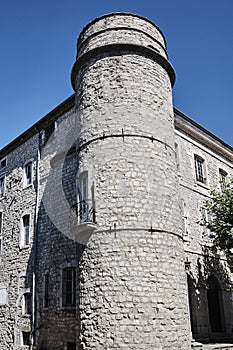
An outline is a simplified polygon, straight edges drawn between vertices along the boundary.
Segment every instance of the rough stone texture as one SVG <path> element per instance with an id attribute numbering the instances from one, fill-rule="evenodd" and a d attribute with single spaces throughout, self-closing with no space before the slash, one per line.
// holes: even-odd
<path id="1" fill-rule="evenodd" d="M 84 251 L 81 261 L 80 305 L 81 345 L 83 349 L 132 349 L 139 348 L 152 349 L 157 348 L 186 349 L 190 348 L 188 319 L 186 282 L 183 261 L 183 245 L 181 231 L 181 209 L 179 203 L 174 146 L 174 132 L 171 85 L 168 73 L 157 61 L 133 51 L 129 46 L 128 52 L 119 55 L 117 51 L 108 56 L 108 52 L 93 58 L 81 67 L 76 80 L 77 106 L 81 127 L 80 138 L 84 145 L 80 153 L 80 170 L 90 172 L 89 181 L 94 184 L 97 228 Z M 102 135 L 110 137 L 91 142 L 86 148 L 85 142 Z M 114 37 L 114 30 L 112 36 L 108 33 L 103 42 L 108 45 Z M 113 23 L 122 22 L 122 16 L 115 15 Z M 138 20 L 134 18 L 127 22 L 130 27 Z M 99 25 L 98 21 L 93 24 L 94 30 Z M 139 19 L 142 31 L 144 22 Z M 154 140 L 149 139 L 153 134 Z"/>
<path id="2" fill-rule="evenodd" d="M 7 154 L 7 166 L 0 170 L 0 176 L 6 176 L 6 188 L 4 197 L 0 197 L 0 210 L 3 214 L 3 221 L 1 230 L 2 250 L 0 257 L 0 288 L 7 287 L 7 303 L 0 306 L 0 350 L 29 350 L 28 346 L 22 345 L 22 332 L 30 332 L 34 329 L 35 343 L 38 350 L 65 350 L 69 343 L 76 343 L 76 350 L 107 349 L 165 349 L 178 350 L 201 349 L 201 344 L 193 341 L 192 336 L 198 341 L 232 341 L 232 274 L 223 255 L 212 255 L 209 249 L 211 245 L 208 232 L 198 222 L 203 201 L 209 196 L 209 189 L 219 188 L 219 169 L 225 170 L 230 178 L 233 174 L 232 162 L 233 154 L 232 148 L 227 146 L 178 111 L 173 112 L 170 67 L 162 64 L 158 57 L 129 46 L 128 50 L 100 50 L 90 57 L 87 53 L 104 44 L 133 44 L 145 47 L 152 52 L 158 50 L 165 60 L 167 56 L 165 41 L 159 29 L 150 22 L 134 15 L 119 14 L 101 17 L 88 25 L 81 34 L 79 40 L 78 63 L 72 77 L 77 89 L 73 104 L 69 107 L 62 105 L 47 118 L 41 130 L 33 129 L 17 141 L 15 147 L 9 145 L 6 150 L 0 151 L 0 160 Z M 82 226 L 71 207 L 78 201 L 78 176 L 84 171 L 88 172 L 89 198 L 96 212 L 95 231 L 85 247 L 75 242 L 72 228 L 81 231 Z M 215 335 L 211 330 L 208 306 L 208 276 L 215 276 L 220 286 L 218 292 L 221 305 L 221 318 L 224 331 Z M 76 268 L 76 305 L 72 307 L 62 307 L 62 269 L 67 266 Z M 30 245 L 20 249 L 20 226 L 23 214 L 30 214 L 31 228 Z M 195 178 L 194 153 L 205 159 L 207 181 L 205 185 L 197 182 Z M 23 315 L 23 294 L 30 291 L 35 297 L 34 325 L 30 315 Z M 23 170 L 25 163 L 30 160 L 33 164 L 33 184 L 23 189 Z M 49 306 L 45 307 L 45 276 L 49 272 Z M 56 120 L 56 128 L 47 141 L 48 127 L 52 127 Z M 33 294 L 33 275 L 35 279 Z"/>

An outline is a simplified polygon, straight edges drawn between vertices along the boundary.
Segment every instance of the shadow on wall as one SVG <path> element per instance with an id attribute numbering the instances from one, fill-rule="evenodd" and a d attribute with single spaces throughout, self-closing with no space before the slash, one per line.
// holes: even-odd
<path id="1" fill-rule="evenodd" d="M 197 277 L 194 277 L 190 269 L 187 276 L 188 280 L 189 302 L 191 328 L 194 339 L 201 342 L 206 343 L 213 341 L 218 342 L 233 341 L 232 306 L 232 287 L 229 278 L 229 273 L 226 261 L 220 258 L 219 254 L 213 253 L 209 248 L 205 247 L 203 249 L 203 256 L 199 256 L 197 259 Z"/>

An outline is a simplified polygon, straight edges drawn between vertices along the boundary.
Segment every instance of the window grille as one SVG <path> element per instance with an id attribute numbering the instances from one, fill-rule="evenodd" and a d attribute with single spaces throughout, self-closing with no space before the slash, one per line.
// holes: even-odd
<path id="1" fill-rule="evenodd" d="M 62 274 L 62 305 L 65 306 L 74 306 L 76 301 L 76 271 L 74 267 L 66 267 L 68 268 L 64 268 Z"/>
<path id="2" fill-rule="evenodd" d="M 196 176 L 196 180 L 203 183 L 206 183 L 206 179 L 205 172 L 204 163 L 205 163 L 204 159 L 199 156 L 195 155 L 195 168 Z"/>

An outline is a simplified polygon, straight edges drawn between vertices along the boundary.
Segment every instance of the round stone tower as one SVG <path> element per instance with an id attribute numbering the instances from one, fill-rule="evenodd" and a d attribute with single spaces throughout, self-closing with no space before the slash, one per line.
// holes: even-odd
<path id="1" fill-rule="evenodd" d="M 147 19 L 129 13 L 115 13 L 98 18 L 86 26 L 80 35 L 78 42 L 78 55 L 72 71 L 72 82 L 76 95 L 76 108 L 80 123 L 79 148 L 79 184 L 83 202 L 88 203 L 87 214 L 83 219 L 81 213 L 80 231 L 86 230 L 90 221 L 94 222 L 90 229 L 95 228 L 84 250 L 80 264 L 81 272 L 79 284 L 80 337 L 81 349 L 141 349 L 153 350 L 159 349 L 190 350 L 190 332 L 188 318 L 188 307 L 186 281 L 183 258 L 183 245 L 181 227 L 181 217 L 174 147 L 174 122 L 172 98 L 172 88 L 175 78 L 174 71 L 167 58 L 165 39 L 159 28 Z"/>

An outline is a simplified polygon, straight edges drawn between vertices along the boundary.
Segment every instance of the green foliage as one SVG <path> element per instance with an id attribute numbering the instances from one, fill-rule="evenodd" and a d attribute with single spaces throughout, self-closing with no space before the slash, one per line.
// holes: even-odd
<path id="1" fill-rule="evenodd" d="M 205 202 L 204 207 L 207 211 L 208 215 L 208 220 L 203 218 L 202 224 L 206 226 L 211 232 L 211 237 L 213 240 L 213 250 L 218 248 L 224 252 L 228 257 L 232 256 L 233 250 L 233 178 L 228 184 L 224 184 L 223 188 L 221 192 L 215 190 L 211 191 L 211 198 Z"/>

